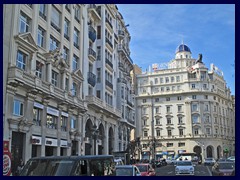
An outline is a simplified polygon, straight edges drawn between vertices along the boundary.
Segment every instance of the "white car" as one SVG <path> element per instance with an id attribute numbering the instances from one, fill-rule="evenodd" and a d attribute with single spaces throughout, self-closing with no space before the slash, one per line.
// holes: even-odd
<path id="1" fill-rule="evenodd" d="M 183 161 L 179 160 L 181 161 L 177 161 L 175 165 L 175 175 L 194 175 L 194 167 L 195 165 L 190 161 L 185 161 L 181 160 Z"/>

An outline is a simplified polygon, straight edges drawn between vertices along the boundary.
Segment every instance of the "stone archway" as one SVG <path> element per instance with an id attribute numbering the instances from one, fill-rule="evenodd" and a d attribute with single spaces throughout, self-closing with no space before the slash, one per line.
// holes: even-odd
<path id="1" fill-rule="evenodd" d="M 202 160 L 202 148 L 200 146 L 196 146 L 193 148 L 193 152 L 195 152 L 198 158 L 198 159 Z"/>
<path id="2" fill-rule="evenodd" d="M 214 150 L 213 146 L 207 146 L 206 151 L 207 158 L 213 157 L 213 150 Z"/>
<path id="3" fill-rule="evenodd" d="M 92 133 L 93 124 L 91 120 L 92 119 L 88 119 L 85 126 L 85 155 L 89 155 L 93 154 L 91 153 L 92 151 L 92 147 L 91 143 Z"/>
<path id="4" fill-rule="evenodd" d="M 109 128 L 109 132 L 108 135 L 109 133 L 108 140 L 108 145 L 109 147 L 108 146 L 109 151 L 108 154 L 110 154 L 108 155 L 113 154 L 114 142 L 114 135 L 112 127 Z"/>
<path id="5" fill-rule="evenodd" d="M 104 131 L 104 127 L 102 123 L 100 124 L 98 130 L 99 128 L 98 141 L 99 141 L 98 144 L 98 155 L 99 155 L 103 154 L 104 144 L 105 138 Z"/>

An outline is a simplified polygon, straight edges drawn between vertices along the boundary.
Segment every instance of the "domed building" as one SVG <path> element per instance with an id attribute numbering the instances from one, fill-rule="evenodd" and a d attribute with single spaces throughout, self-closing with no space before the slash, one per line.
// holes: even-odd
<path id="1" fill-rule="evenodd" d="M 164 69 L 157 69 L 155 64 L 154 72 L 144 72 L 140 75 L 137 75 L 136 116 L 137 129 L 136 136 L 141 138 L 142 151 L 138 155 L 140 159 L 153 159 L 175 157 L 181 153 L 193 153 L 203 160 L 203 158 L 212 157 L 216 159 L 226 156 L 235 155 L 235 100 L 223 77 L 223 73 L 212 63 L 208 69 L 202 61 L 202 56 L 199 56 L 199 59 L 192 58 L 192 53 L 190 49 L 187 45 L 182 43 L 177 48 L 175 52 L 175 58 L 168 63 L 168 67 Z"/>

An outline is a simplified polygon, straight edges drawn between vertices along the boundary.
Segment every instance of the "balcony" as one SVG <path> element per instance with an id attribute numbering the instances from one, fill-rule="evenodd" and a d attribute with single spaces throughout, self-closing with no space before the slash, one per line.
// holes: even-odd
<path id="1" fill-rule="evenodd" d="M 133 63 L 133 62 L 129 55 L 128 51 L 126 49 L 123 44 L 119 44 L 118 47 L 118 52 L 122 53 L 124 56 L 125 54 L 125 56 L 129 61 L 132 65 Z"/>
<path id="2" fill-rule="evenodd" d="M 108 48 L 112 51 L 113 51 L 113 46 L 111 42 L 108 38 L 105 38 L 106 44 Z"/>
<path id="3" fill-rule="evenodd" d="M 88 79 L 87 79 L 89 84 L 93 87 L 95 86 L 96 82 L 96 75 L 91 72 L 88 72 Z"/>
<path id="4" fill-rule="evenodd" d="M 108 59 L 106 57 L 105 61 L 107 65 L 108 64 L 112 69 L 113 67 L 113 66 L 112 62 Z"/>
<path id="5" fill-rule="evenodd" d="M 102 111 L 108 116 L 112 117 L 116 117 L 121 118 L 121 111 L 108 104 L 105 103 L 105 102 L 98 98 L 94 96 L 86 96 L 86 101 L 87 99 L 88 106 L 90 106 L 94 108 L 98 111 Z"/>
<path id="6" fill-rule="evenodd" d="M 95 42 L 96 38 L 96 30 L 91 26 L 89 26 L 89 39 L 93 42 Z"/>
<path id="7" fill-rule="evenodd" d="M 118 78 L 117 81 L 118 83 L 122 83 L 127 84 L 127 80 L 123 78 Z"/>
<path id="8" fill-rule="evenodd" d="M 107 86 L 111 89 L 113 89 L 113 84 L 107 80 L 105 80 L 105 82 L 106 86 Z"/>
<path id="9" fill-rule="evenodd" d="M 119 69 L 123 71 L 124 71 L 124 67 L 123 63 L 119 62 L 118 65 Z"/>
<path id="10" fill-rule="evenodd" d="M 89 59 L 93 61 L 93 63 L 96 59 L 96 53 L 90 46 L 88 50 L 88 55 Z"/>
<path id="11" fill-rule="evenodd" d="M 118 30 L 118 35 L 120 38 L 124 38 L 124 31 L 122 30 Z"/>
<path id="12" fill-rule="evenodd" d="M 91 13 L 91 14 L 96 21 L 100 21 L 101 19 L 101 14 L 97 12 L 99 12 L 97 5 L 96 7 L 96 4 L 89 4 L 88 12 Z"/>
<path id="13" fill-rule="evenodd" d="M 105 18 L 106 23 L 108 28 L 110 28 L 111 31 L 113 28 L 112 23 L 107 19 L 109 18 Z"/>

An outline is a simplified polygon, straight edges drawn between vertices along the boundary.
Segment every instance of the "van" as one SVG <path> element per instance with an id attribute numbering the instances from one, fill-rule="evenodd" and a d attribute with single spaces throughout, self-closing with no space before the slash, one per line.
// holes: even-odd
<path id="1" fill-rule="evenodd" d="M 112 155 L 87 155 L 83 156 L 57 156 L 41 157 L 37 157 L 29 159 L 26 164 L 23 168 L 20 174 L 20 176 L 115 176 L 116 174 L 115 165 L 114 160 Z"/>

